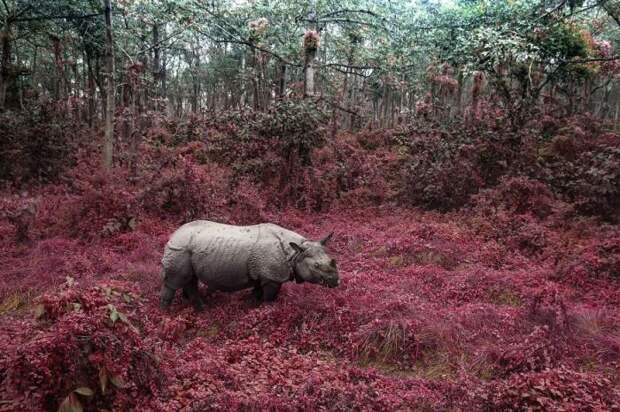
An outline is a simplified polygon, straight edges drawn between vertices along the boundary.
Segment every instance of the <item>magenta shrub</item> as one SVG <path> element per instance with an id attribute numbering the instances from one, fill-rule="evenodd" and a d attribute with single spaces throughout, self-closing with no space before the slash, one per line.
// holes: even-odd
<path id="1" fill-rule="evenodd" d="M 431 209 L 448 210 L 460 207 L 466 203 L 471 195 L 477 192 L 484 183 L 477 161 L 477 154 L 473 143 L 455 141 L 449 137 L 438 135 L 413 135 L 408 142 L 410 158 L 404 167 L 403 174 L 404 181 L 403 196 L 408 202 Z"/>
<path id="2" fill-rule="evenodd" d="M 553 208 L 557 201 L 548 187 L 544 183 L 524 177 L 509 177 L 501 180 L 498 185 L 492 188 L 483 190 L 472 198 L 473 208 L 477 213 L 482 214 L 490 215 L 500 210 L 513 214 L 521 215 L 531 213 L 538 218 L 543 219 L 548 216 L 554 211 Z"/>
<path id="3" fill-rule="evenodd" d="M 611 385 L 609 379 L 588 373 L 581 373 L 565 367 L 561 367 L 538 372 L 521 374 L 517 374 L 508 380 L 488 384 L 481 390 L 476 392 L 476 408 L 487 410 L 565 410 L 569 411 L 590 410 L 614 410 L 620 408 L 620 392 Z"/>
<path id="4" fill-rule="evenodd" d="M 556 267 L 556 276 L 560 279 L 565 279 L 574 281 L 580 284 L 584 279 L 593 278 L 616 278 L 620 277 L 620 230 L 616 227 L 612 227 L 605 230 L 598 236 L 586 243 L 576 247 L 569 253 L 564 252 L 561 256 L 558 256 L 559 263 Z"/>
<path id="5" fill-rule="evenodd" d="M 156 358 L 146 349 L 138 330 L 125 311 L 136 295 L 116 284 L 102 285 L 94 288 L 79 291 L 71 287 L 57 295 L 43 295 L 35 307 L 35 324 L 26 344 L 10 348 L 9 363 L 3 363 L 0 367 L 4 372 L 3 384 L 7 389 L 6 394 L 23 407 L 32 410 L 47 410 L 54 409 L 77 388 L 87 388 L 92 394 L 80 401 L 92 409 L 109 406 L 122 409 L 135 408 L 161 388 L 162 378 Z"/>
<path id="6" fill-rule="evenodd" d="M 36 111 L 18 112 L 10 111 L 0 114 L 0 133 L 3 137 L 0 141 L 0 182 L 7 181 L 18 184 L 32 180 L 43 182 L 53 181 L 66 168 L 71 165 L 77 139 L 76 127 L 60 117 L 56 117 L 57 112 L 53 107 L 42 105 Z"/>

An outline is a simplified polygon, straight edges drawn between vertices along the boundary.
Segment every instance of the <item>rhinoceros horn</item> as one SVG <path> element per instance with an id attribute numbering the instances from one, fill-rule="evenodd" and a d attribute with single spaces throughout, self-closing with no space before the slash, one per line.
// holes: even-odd
<path id="1" fill-rule="evenodd" d="M 319 241 L 321 245 L 325 246 L 327 242 L 330 241 L 333 235 L 333 232 L 329 233 L 329 234 Z"/>

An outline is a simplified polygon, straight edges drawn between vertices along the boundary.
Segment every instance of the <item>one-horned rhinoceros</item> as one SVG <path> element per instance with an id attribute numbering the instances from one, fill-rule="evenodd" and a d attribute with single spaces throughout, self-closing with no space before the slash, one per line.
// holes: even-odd
<path id="1" fill-rule="evenodd" d="M 318 241 L 309 240 L 298 234 L 274 224 L 261 224 L 249 226 L 234 226 L 203 220 L 198 220 L 183 225 L 173 233 L 165 247 L 162 262 L 162 283 L 160 301 L 162 308 L 168 308 L 177 289 L 183 289 L 184 295 L 190 299 L 196 310 L 201 310 L 203 305 L 198 289 L 198 280 L 204 282 L 209 289 L 230 292 L 253 287 L 257 298 L 267 301 L 272 301 L 276 298 L 282 284 L 288 281 L 315 283 L 330 287 L 338 286 L 339 279 L 335 260 L 328 256 L 324 248 L 332 233 Z"/>

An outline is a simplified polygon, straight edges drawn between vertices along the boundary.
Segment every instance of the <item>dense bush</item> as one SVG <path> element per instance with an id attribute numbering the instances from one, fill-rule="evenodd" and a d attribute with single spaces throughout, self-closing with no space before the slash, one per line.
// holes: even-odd
<path id="1" fill-rule="evenodd" d="M 549 183 L 570 201 L 574 202 L 578 210 L 583 214 L 600 216 L 611 221 L 617 221 L 619 217 L 620 203 L 620 146 L 614 146 L 605 144 L 595 145 L 578 150 L 574 159 L 555 159 L 546 164 L 543 173 Z"/>
<path id="2" fill-rule="evenodd" d="M 473 210 L 480 214 L 485 214 L 490 217 L 494 213 L 500 210 L 519 215 L 530 213 L 539 218 L 545 218 L 551 214 L 557 201 L 549 189 L 544 183 L 524 177 L 508 177 L 501 180 L 499 184 L 492 188 L 483 190 L 472 198 Z"/>
<path id="3" fill-rule="evenodd" d="M 86 404 L 90 410 L 97 407 L 136 408 L 147 397 L 161 388 L 162 377 L 155 359 L 146 348 L 136 328 L 124 312 L 130 308 L 135 295 L 118 285 L 104 285 L 81 292 L 71 287 L 57 295 L 48 294 L 41 297 L 35 311 L 39 325 L 26 344 L 18 347 L 12 347 L 9 355 L 10 363 L 1 363 L 0 368 L 4 373 L 2 384 L 9 390 L 7 394 L 25 408 L 32 410 L 55 410 L 62 404 L 79 405 Z"/>
<path id="4" fill-rule="evenodd" d="M 22 242 L 30 239 L 30 230 L 35 218 L 36 210 L 36 201 L 28 197 L 26 192 L 22 195 L 16 195 L 0 198 L 0 219 L 8 221 L 14 227 L 14 240 L 17 242 Z"/>
<path id="5" fill-rule="evenodd" d="M 275 103 L 267 112 L 260 115 L 257 120 L 256 131 L 259 137 L 276 140 L 282 157 L 288 160 L 292 156 L 298 156 L 301 166 L 308 166 L 311 162 L 311 153 L 313 149 L 322 146 L 325 142 L 325 134 L 324 125 L 327 119 L 321 108 L 311 102 L 298 102 L 291 100 L 285 100 Z"/>
<path id="6" fill-rule="evenodd" d="M 163 216 L 173 216 L 180 221 L 189 221 L 216 213 L 225 202 L 226 188 L 226 173 L 215 165 L 205 166 L 198 165 L 191 159 L 179 157 L 172 166 L 160 170 L 155 176 L 149 173 L 141 177 L 138 184 L 140 188 L 139 201 L 145 211 Z"/>
<path id="7" fill-rule="evenodd" d="M 506 175 L 530 175 L 536 171 L 536 136 L 528 129 L 516 130 L 493 116 L 487 119 L 472 123 L 466 123 L 455 121 L 439 125 L 429 121 L 414 120 L 395 136 L 395 141 L 407 149 L 408 154 L 402 173 L 403 180 L 402 187 L 404 198 L 407 202 L 433 209 L 446 210 L 456 209 L 467 203 L 471 195 L 477 193 L 480 189 L 496 185 Z"/>
<path id="8" fill-rule="evenodd" d="M 588 116 L 576 116 L 562 121 L 551 119 L 546 120 L 539 139 L 539 151 L 541 156 L 537 171 L 532 174 L 548 183 L 554 191 L 568 201 L 574 203 L 579 213 L 596 216 L 612 221 L 617 221 L 618 216 L 620 193 L 620 137 L 614 133 L 610 133 L 604 124 Z"/>
<path id="9" fill-rule="evenodd" d="M 395 141 L 407 148 L 408 155 L 402 170 L 402 198 L 411 204 L 444 211 L 461 207 L 468 202 L 469 197 L 483 188 L 490 188 L 509 177 L 538 180 L 549 185 L 543 191 L 547 197 L 550 189 L 553 195 L 573 204 L 578 213 L 597 216 L 617 222 L 620 196 L 620 153 L 618 136 L 608 131 L 591 118 L 580 116 L 563 119 L 544 116 L 540 119 L 531 119 L 525 129 L 515 130 L 500 122 L 494 122 L 490 119 L 471 124 L 458 124 L 435 125 L 431 122 L 416 120 L 395 136 Z M 546 213 L 542 210 L 530 208 L 535 213 Z M 530 190 L 539 190 L 533 186 Z"/>
<path id="10" fill-rule="evenodd" d="M 584 284 L 588 279 L 597 278 L 620 278 L 620 230 L 616 226 L 604 229 L 599 229 L 601 232 L 594 239 L 590 239 L 575 247 L 568 254 L 566 250 L 557 253 L 557 257 L 558 263 L 556 267 L 555 276 L 559 279 L 570 281 L 580 284 Z"/>
<path id="11" fill-rule="evenodd" d="M 75 130 L 70 123 L 56 116 L 54 109 L 43 106 L 33 111 L 25 112 L 5 112 L 0 115 L 0 167 L 0 181 L 9 181 L 14 183 L 27 182 L 32 179 L 45 182 L 52 180 L 62 171 L 71 164 L 70 156 L 74 151 L 74 137 Z"/>
<path id="12" fill-rule="evenodd" d="M 406 142 L 410 154 L 410 158 L 404 167 L 403 176 L 404 181 L 403 194 L 404 198 L 411 203 L 432 209 L 447 210 L 457 208 L 466 203 L 471 195 L 477 192 L 484 183 L 477 160 L 478 154 L 473 141 L 454 139 L 455 136 L 437 134 L 423 135 L 415 133 Z"/>
<path id="13" fill-rule="evenodd" d="M 127 184 L 128 174 L 123 170 L 117 170 L 109 173 L 98 169 L 89 161 L 83 158 L 75 169 L 71 170 L 67 175 L 73 187 L 65 208 L 49 212 L 56 214 L 57 225 L 60 225 L 61 233 L 66 233 L 73 237 L 79 237 L 87 239 L 102 236 L 108 236 L 116 233 L 129 231 L 135 226 L 139 210 L 139 205 L 137 199 L 137 188 Z"/>

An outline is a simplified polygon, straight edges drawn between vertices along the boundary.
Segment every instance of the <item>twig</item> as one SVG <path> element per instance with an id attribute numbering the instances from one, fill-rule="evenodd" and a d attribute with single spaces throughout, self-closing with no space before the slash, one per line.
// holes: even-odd
<path id="1" fill-rule="evenodd" d="M 558 5 L 551 10 L 539 17 L 538 20 L 541 20 L 545 18 L 559 10 L 565 6 L 567 0 L 562 0 Z"/>
<path id="2" fill-rule="evenodd" d="M 74 15 L 48 16 L 42 16 L 23 18 L 12 20 L 14 22 L 40 21 L 43 20 L 53 20 L 66 19 L 73 20 L 86 19 L 95 17 L 103 15 L 103 13 L 92 13 L 94 14 L 82 15 Z"/>

